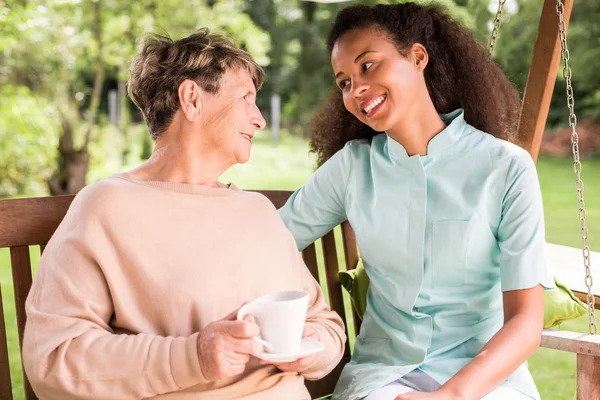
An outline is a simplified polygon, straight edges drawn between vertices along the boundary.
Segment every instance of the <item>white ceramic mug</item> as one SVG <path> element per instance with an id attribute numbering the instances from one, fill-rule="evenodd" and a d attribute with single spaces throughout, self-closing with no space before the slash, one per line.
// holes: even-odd
<path id="1" fill-rule="evenodd" d="M 300 291 L 282 291 L 272 294 L 264 295 L 241 307 L 237 315 L 237 320 L 242 320 L 248 315 L 252 315 L 260 329 L 260 337 L 253 338 L 263 345 L 266 351 L 270 353 L 292 353 L 299 350 L 305 323 L 309 298 L 308 293 Z"/>

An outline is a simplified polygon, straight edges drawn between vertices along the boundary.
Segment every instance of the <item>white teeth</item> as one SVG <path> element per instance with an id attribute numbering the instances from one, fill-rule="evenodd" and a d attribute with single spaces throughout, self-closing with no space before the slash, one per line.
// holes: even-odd
<path id="1" fill-rule="evenodd" d="M 242 134 L 242 136 L 249 140 L 251 140 L 251 137 L 250 136 L 246 134 Z"/>
<path id="2" fill-rule="evenodd" d="M 368 113 L 375 107 L 381 103 L 385 100 L 385 96 L 380 96 L 380 97 L 374 100 L 366 107 L 364 109 L 365 112 Z"/>

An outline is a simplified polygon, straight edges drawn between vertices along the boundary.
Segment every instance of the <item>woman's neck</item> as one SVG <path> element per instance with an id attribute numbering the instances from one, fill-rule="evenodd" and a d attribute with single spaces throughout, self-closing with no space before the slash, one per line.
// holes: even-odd
<path id="1" fill-rule="evenodd" d="M 209 187 L 228 187 L 217 180 L 233 163 L 226 162 L 218 152 L 201 143 L 195 143 L 185 139 L 185 135 L 166 131 L 157 139 L 154 151 L 148 160 L 129 173 L 138 180 L 170 182 L 202 185 Z"/>
<path id="2" fill-rule="evenodd" d="M 444 129 L 446 125 L 440 117 L 432 103 L 422 107 L 412 107 L 398 123 L 391 129 L 386 132 L 387 135 L 402 145 L 409 156 L 415 155 L 426 156 L 429 141 Z"/>

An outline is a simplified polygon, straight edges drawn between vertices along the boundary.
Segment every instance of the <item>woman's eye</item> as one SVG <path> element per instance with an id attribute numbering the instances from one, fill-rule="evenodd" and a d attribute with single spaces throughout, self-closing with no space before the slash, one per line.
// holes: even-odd
<path id="1" fill-rule="evenodd" d="M 342 80 L 344 81 L 340 81 L 339 85 L 340 89 L 344 89 L 348 84 L 348 81 L 346 80 Z"/>
<path id="2" fill-rule="evenodd" d="M 373 64 L 372 62 L 369 62 L 362 64 L 363 71 L 367 71 Z"/>

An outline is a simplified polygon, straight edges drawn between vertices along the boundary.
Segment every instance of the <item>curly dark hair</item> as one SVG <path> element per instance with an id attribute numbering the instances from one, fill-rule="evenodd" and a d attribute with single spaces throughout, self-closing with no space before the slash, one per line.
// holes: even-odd
<path id="1" fill-rule="evenodd" d="M 387 5 L 381 4 L 373 6 L 355 5 L 347 7 L 339 12 L 329 34 L 327 46 L 330 54 L 336 41 L 348 31 L 359 28 L 371 27 L 380 31 L 395 43 L 400 54 L 407 57 L 413 44 L 420 43 L 426 48 L 430 59 L 424 71 L 424 76 L 429 94 L 438 113 L 447 113 L 459 108 L 464 108 L 466 122 L 478 129 L 505 140 L 514 139 L 520 110 L 519 93 L 503 72 L 492 60 L 483 46 L 475 39 L 470 31 L 452 18 L 438 5 L 423 6 L 412 3 Z M 346 109 L 343 103 L 342 91 L 335 87 L 311 119 L 309 129 L 311 137 L 310 144 L 311 151 L 317 154 L 318 165 L 322 164 L 351 140 L 358 139 L 370 140 L 377 132 L 361 122 Z"/>

